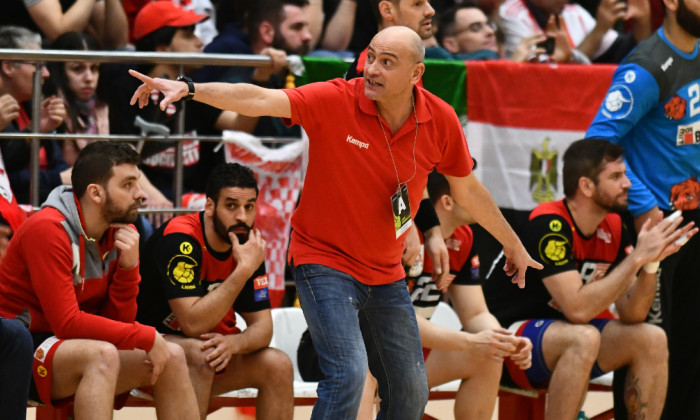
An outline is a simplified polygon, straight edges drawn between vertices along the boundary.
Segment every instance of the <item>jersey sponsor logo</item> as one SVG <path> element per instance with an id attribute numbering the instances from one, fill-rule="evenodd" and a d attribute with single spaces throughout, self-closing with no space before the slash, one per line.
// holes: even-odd
<path id="1" fill-rule="evenodd" d="M 625 82 L 629 84 L 633 83 L 636 79 L 636 73 L 632 70 L 630 70 L 625 73 L 624 78 Z"/>
<path id="2" fill-rule="evenodd" d="M 254 289 L 268 288 L 268 278 L 267 274 L 265 274 L 254 279 Z"/>
<path id="3" fill-rule="evenodd" d="M 180 244 L 179 249 L 182 254 L 188 255 L 193 251 L 193 247 L 191 243 L 187 241 L 185 241 Z"/>
<path id="4" fill-rule="evenodd" d="M 369 143 L 367 142 L 363 142 L 355 138 L 351 136 L 353 135 L 348 135 L 346 139 L 346 142 L 358 147 L 360 149 L 368 149 L 369 147 Z"/>
<path id="5" fill-rule="evenodd" d="M 176 318 L 174 313 L 171 312 L 163 321 L 162 323 L 167 327 L 172 330 L 176 331 L 180 331 L 181 329 L 179 323 Z"/>
<path id="6" fill-rule="evenodd" d="M 34 357 L 36 360 L 42 363 L 45 361 L 46 356 L 54 345 L 60 341 L 57 337 L 52 336 L 42 342 L 40 346 L 35 350 Z"/>
<path id="7" fill-rule="evenodd" d="M 634 99 L 629 87 L 622 85 L 613 85 L 605 100 L 604 107 L 602 113 L 605 117 L 613 119 L 619 119 L 624 118 L 629 115 L 633 108 Z"/>
<path id="8" fill-rule="evenodd" d="M 700 144 L 700 121 L 696 121 L 695 123 L 688 125 L 679 125 L 677 130 L 676 146 L 691 145 Z"/>
<path id="9" fill-rule="evenodd" d="M 550 138 L 544 138 L 541 150 L 532 150 L 531 154 L 530 171 L 530 188 L 532 192 L 532 197 L 534 201 L 540 203 L 553 201 L 555 198 L 554 192 L 557 188 L 557 165 L 558 151 L 555 149 L 549 150 Z"/>
<path id="10" fill-rule="evenodd" d="M 196 288 L 196 284 L 191 284 L 195 279 L 195 273 L 194 268 L 198 266 L 198 264 L 192 257 L 185 255 L 177 255 L 169 261 L 168 268 L 168 278 L 172 284 L 179 287 L 184 290 L 191 290 Z"/>
<path id="11" fill-rule="evenodd" d="M 556 266 L 560 266 L 568 263 L 568 256 L 570 253 L 571 246 L 568 238 L 558 233 L 548 233 L 542 237 L 539 243 L 539 251 L 540 257 L 545 264 L 553 264 Z"/>
<path id="12" fill-rule="evenodd" d="M 474 255 L 471 260 L 471 278 L 474 280 L 480 279 L 480 262 L 479 257 L 478 255 Z"/>
<path id="13" fill-rule="evenodd" d="M 549 222 L 549 229 L 553 232 L 557 232 L 561 231 L 562 225 L 561 221 L 556 219 L 553 220 Z"/>
<path id="14" fill-rule="evenodd" d="M 611 265 L 610 263 L 599 262 L 585 261 L 582 265 L 580 271 L 580 275 L 584 284 L 586 284 L 590 282 L 599 280 L 605 277 Z"/>
<path id="15" fill-rule="evenodd" d="M 685 115 L 686 111 L 686 102 L 683 98 L 678 95 L 674 95 L 664 106 L 665 116 L 670 119 L 678 120 L 682 119 Z"/>
<path id="16" fill-rule="evenodd" d="M 257 302 L 269 300 L 268 283 L 268 278 L 267 274 L 255 278 L 253 281 L 254 283 L 254 298 L 255 302 Z"/>
<path id="17" fill-rule="evenodd" d="M 670 204 L 677 210 L 692 210 L 697 209 L 700 203 L 700 184 L 695 176 L 691 176 L 690 178 L 671 187 L 671 191 Z"/>
<path id="18" fill-rule="evenodd" d="M 597 238 L 602 240 L 607 244 L 611 243 L 612 239 L 612 235 L 611 233 L 606 231 L 601 227 L 599 227 L 596 232 L 596 234 Z"/>
<path id="19" fill-rule="evenodd" d="M 47 376 L 48 372 L 46 368 L 42 365 L 39 365 L 37 368 L 37 374 L 41 377 L 43 378 Z"/>

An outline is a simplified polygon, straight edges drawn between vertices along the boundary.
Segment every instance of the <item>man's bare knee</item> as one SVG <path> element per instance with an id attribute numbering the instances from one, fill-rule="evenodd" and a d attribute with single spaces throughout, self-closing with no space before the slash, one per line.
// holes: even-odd
<path id="1" fill-rule="evenodd" d="M 596 328 L 590 325 L 571 325 L 573 335 L 570 343 L 570 347 L 584 354 L 592 355 L 594 359 L 600 347 L 601 338 L 600 333 Z"/>
<path id="2" fill-rule="evenodd" d="M 665 331 L 658 326 L 646 323 L 639 324 L 639 342 L 638 351 L 643 354 L 645 359 L 651 361 L 667 362 L 668 358 L 668 352 L 667 337 Z"/>
<path id="3" fill-rule="evenodd" d="M 593 326 L 586 324 L 566 324 L 553 331 L 555 336 L 546 338 L 544 345 L 549 347 L 544 348 L 545 357 L 549 359 L 548 366 L 551 362 L 555 367 L 558 363 L 558 359 L 565 355 L 583 363 L 592 365 L 596 360 L 600 348 L 601 338 L 599 331 Z"/>
<path id="4" fill-rule="evenodd" d="M 102 341 L 92 341 L 84 348 L 85 362 L 83 365 L 86 371 L 91 371 L 96 372 L 103 376 L 116 379 L 119 373 L 120 365 L 119 353 L 116 347 L 110 343 Z"/>
<path id="5" fill-rule="evenodd" d="M 214 379 L 215 371 L 206 360 L 206 357 L 204 353 L 201 349 L 201 341 L 197 339 L 187 338 L 181 338 L 169 344 L 176 345 L 181 350 L 186 360 L 187 365 L 191 373 L 195 373 L 198 377 Z"/>
<path id="6" fill-rule="evenodd" d="M 293 376 L 293 366 L 291 361 L 287 354 L 275 348 L 268 348 L 263 350 L 265 353 L 264 362 L 268 371 L 274 372 L 275 375 L 279 375 L 282 377 Z"/>

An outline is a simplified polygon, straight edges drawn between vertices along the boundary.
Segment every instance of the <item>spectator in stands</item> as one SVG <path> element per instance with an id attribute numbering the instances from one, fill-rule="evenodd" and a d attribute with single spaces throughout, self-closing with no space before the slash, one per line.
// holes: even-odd
<path id="1" fill-rule="evenodd" d="M 242 388 L 257 387 L 256 414 L 258 418 L 276 420 L 291 419 L 293 414 L 293 371 L 291 362 L 286 354 L 269 346 L 272 335 L 272 321 L 264 260 L 266 243 L 257 229 L 253 229 L 258 189 L 253 172 L 239 164 L 223 163 L 214 168 L 207 179 L 205 211 L 174 218 L 155 232 L 149 240 L 142 261 L 142 280 L 139 293 L 137 320 L 156 327 L 170 341 L 181 345 L 185 350 L 190 367 L 190 375 L 197 394 L 201 419 L 206 418 L 210 396 Z M 243 332 L 237 325 L 234 310 L 242 316 L 247 326 Z"/>
<path id="2" fill-rule="evenodd" d="M 376 33 L 377 23 L 373 14 L 371 2 L 364 0 L 321 0 L 319 1 L 311 1 L 307 14 L 311 23 L 310 28 L 313 38 L 312 42 L 311 55 L 334 55 L 343 58 L 353 57 L 361 52 L 369 43 L 372 37 Z"/>
<path id="3" fill-rule="evenodd" d="M 32 216 L 16 232 L 0 265 L 0 316 L 12 318 L 29 311 L 29 328 L 35 341 L 32 399 L 47 404 L 58 404 L 61 400 L 73 396 L 76 419 L 111 419 L 115 395 L 125 393 L 136 387 L 153 385 L 156 408 L 160 417 L 170 419 L 193 419 L 198 417 L 194 391 L 187 375 L 187 366 L 182 347 L 166 342 L 155 329 L 135 322 L 139 275 L 138 235 L 132 225 L 143 194 L 137 183 L 139 156 L 128 143 L 96 142 L 85 147 L 79 155 L 72 172 L 72 187 L 60 186 L 53 191 L 42 210 Z"/>
<path id="4" fill-rule="evenodd" d="M 510 57 L 517 46 L 525 36 L 544 33 L 555 38 L 555 50 L 550 59 L 556 62 L 564 62 L 573 61 L 581 63 L 595 62 L 618 63 L 637 43 L 651 34 L 649 0 L 632 0 L 625 2 L 614 0 L 601 0 L 595 20 L 581 5 L 561 0 L 507 0 L 500 6 L 501 26 L 505 35 L 506 56 Z M 620 20 L 631 21 L 634 25 L 633 33 L 619 33 L 612 29 L 614 24 Z M 568 46 L 574 47 L 570 55 L 560 50 Z"/>
<path id="5" fill-rule="evenodd" d="M 456 59 L 463 60 L 473 60 L 496 59 L 501 58 L 501 49 L 496 35 L 498 30 L 496 23 L 490 20 L 484 12 L 474 2 L 467 0 L 445 11 L 439 15 L 436 36 L 438 43 Z M 536 45 L 546 40 L 545 34 L 533 34 L 523 38 L 510 57 L 511 61 L 520 62 L 527 61 L 546 52 L 545 48 Z"/>
<path id="6" fill-rule="evenodd" d="M 65 102 L 67 113 L 67 117 L 59 130 L 66 133 L 75 134 L 96 134 L 105 135 L 110 134 L 107 102 L 103 101 L 97 91 L 100 72 L 100 64 L 93 62 L 58 62 L 54 61 L 47 64 L 50 74 L 48 81 L 45 85 L 45 89 L 49 89 Z M 99 49 L 95 41 L 89 34 L 82 32 L 68 32 L 58 37 L 51 45 L 52 49 L 65 50 L 97 51 Z M 146 208 L 152 209 L 173 208 L 173 203 L 169 200 L 142 174 L 138 181 L 145 194 L 143 203 Z M 67 164 L 72 166 L 80 150 L 96 140 L 82 139 L 78 140 L 63 140 L 62 147 L 62 153 Z M 149 214 L 150 221 L 156 225 L 160 224 L 163 217 L 169 217 L 165 213 Z M 141 228 L 143 221 L 139 219 L 136 223 L 145 239 L 144 233 L 151 229 L 145 231 Z"/>
<path id="7" fill-rule="evenodd" d="M 16 320 L 0 317 L 0 411 L 3 415 L 3 419 L 10 420 L 22 420 L 26 419 L 28 397 L 32 373 L 32 337 L 26 327 Z"/>
<path id="8" fill-rule="evenodd" d="M 680 248 L 679 238 L 688 238 L 697 232 L 692 223 L 678 229 L 681 220 L 662 219 L 661 211 L 654 216 L 660 222 L 652 228 L 647 222 L 639 233 L 637 244 L 633 247 L 626 227 L 616 212 L 626 209 L 630 181 L 626 176 L 621 147 L 602 139 L 585 139 L 572 143 L 563 156 L 564 199 L 539 205 L 532 212 L 520 235 L 529 251 L 545 268 L 540 272 L 529 271 L 525 290 L 516 290 L 495 270 L 485 282 L 484 289 L 488 306 L 503 326 L 533 341 L 533 367 L 523 373 L 506 361 L 506 380 L 522 388 L 548 388 L 548 396 L 545 417 L 555 419 L 575 418 L 583 402 L 589 379 L 628 365 L 625 401 L 630 418 L 659 419 L 666 394 L 668 353 L 665 334 L 660 327 L 643 322 L 656 294 L 658 262 Z M 613 303 L 618 317 L 608 310 Z"/>
<path id="9" fill-rule="evenodd" d="M 204 51 L 210 53 L 253 54 L 268 55 L 272 61 L 272 66 L 252 67 L 235 66 L 231 67 L 215 66 L 208 66 L 193 76 L 194 80 L 209 81 L 240 82 L 253 83 L 263 87 L 284 88 L 288 74 L 287 55 L 306 55 L 310 49 L 311 36 L 309 29 L 309 22 L 304 9 L 309 5 L 308 0 L 261 0 L 249 3 L 244 33 L 237 24 L 231 23 Z M 301 133 L 298 127 L 287 127 L 277 118 L 261 117 L 249 132 L 258 136 L 300 137 Z"/>
<path id="10" fill-rule="evenodd" d="M 10 116 L 15 118 L 2 130 L 6 132 L 20 132 L 31 129 L 30 115 L 27 111 L 31 106 L 34 73 L 37 69 L 37 63 L 29 61 L 0 60 L 0 78 L 2 82 L 0 89 L 0 97 L 8 95 L 15 101 L 5 97 L 6 102 L 11 102 L 14 110 L 14 102 L 19 105 L 18 113 L 11 112 Z M 28 168 L 30 161 L 30 139 L 10 139 L 0 142 L 0 146 L 12 188 L 20 203 L 29 203 L 30 172 Z M 51 190 L 57 186 L 70 183 L 70 170 L 63 158 L 60 143 L 54 140 L 42 140 L 41 145 L 42 152 L 41 170 L 39 182 L 39 202 L 45 200 Z M 0 27 L 0 48 L 27 49 L 41 49 L 40 36 L 24 28 L 13 26 Z M 63 121 L 66 112 L 63 100 L 53 96 L 44 100 L 41 105 L 40 132 L 53 132 Z M 49 76 L 48 70 L 42 66 L 41 71 L 42 80 Z"/>
<path id="11" fill-rule="evenodd" d="M 452 108 L 420 87 L 415 87 L 424 72 L 422 41 L 412 28 L 392 27 L 377 34 L 370 45 L 365 76 L 348 81 L 337 79 L 286 90 L 264 89 L 248 84 L 194 84 L 193 99 L 251 115 L 270 115 L 288 119 L 287 123 L 302 124 L 310 139 L 310 159 L 301 201 L 293 216 L 289 260 L 293 265 L 297 290 L 325 378 L 320 383 L 312 418 L 353 418 L 357 413 L 367 366 L 378 380 L 382 405 L 380 415 L 404 419 L 420 419 L 427 400 L 428 391 L 418 329 L 400 261 L 405 234 L 421 200 L 428 174 L 435 167 L 448 176 L 453 197 L 505 246 L 509 261 L 505 268 L 519 283 L 529 265 L 537 267 L 504 219 L 487 190 L 471 172 L 472 162 L 461 125 Z M 133 95 L 131 104 L 147 105 L 153 88 L 163 92 L 162 109 L 192 92 L 185 83 L 146 76 L 132 70 L 131 74 L 144 82 Z M 450 286 L 448 278 L 437 285 L 440 289 Z"/>
<path id="12" fill-rule="evenodd" d="M 187 11 L 191 11 L 197 14 L 207 14 L 210 18 L 200 22 L 195 25 L 195 35 L 201 39 L 205 46 L 217 35 L 216 22 L 215 16 L 216 12 L 211 0 L 168 0 Z M 122 5 L 126 15 L 129 31 L 129 42 L 135 42 L 134 33 L 135 19 L 142 8 L 154 0 L 121 0 Z M 243 3 L 240 0 L 235 3 Z M 233 3 L 235 2 L 223 2 L 226 3 Z"/>
<path id="13" fill-rule="evenodd" d="M 117 49 L 125 47 L 127 43 L 128 26 L 126 16 L 120 0 L 4 0 L 3 5 L 3 12 L 0 16 L 0 25 L 15 25 L 25 27 L 33 31 L 38 31 L 51 42 L 64 33 L 74 31 L 85 31 L 89 33 L 106 49 Z"/>
<path id="14" fill-rule="evenodd" d="M 306 55 L 310 50 L 311 36 L 309 29 L 309 20 L 304 10 L 309 4 L 308 0 L 262 0 L 249 3 L 243 22 L 234 20 L 241 18 L 240 11 L 229 8 L 226 15 L 220 17 L 228 21 L 224 29 L 204 50 L 208 53 L 246 54 L 263 54 L 271 56 L 273 67 L 239 67 L 209 66 L 197 74 L 198 80 L 236 82 L 243 80 L 269 85 L 271 75 L 277 75 L 278 79 L 271 82 L 282 87 L 284 80 L 279 77 L 287 67 L 286 54 Z"/>
<path id="15" fill-rule="evenodd" d="M 186 11 L 169 1 L 158 1 L 147 4 L 136 17 L 134 30 L 137 51 L 201 53 L 202 43 L 194 33 L 194 25 L 208 17 Z M 110 130 L 112 134 L 141 134 L 149 130 L 136 125 L 138 116 L 144 122 L 159 124 L 162 129 L 172 134 L 177 134 L 177 122 L 184 103 L 173 104 L 166 110 L 158 109 L 158 95 L 153 96 L 153 105 L 140 110 L 129 106 L 130 91 L 138 86 L 138 82 L 127 74 L 128 64 L 101 65 L 101 76 L 102 88 L 109 107 Z M 207 105 L 192 102 L 187 104 L 185 115 L 185 135 L 220 135 L 223 129 L 234 129 L 251 132 L 253 127 L 248 118 L 239 117 L 235 112 L 223 111 Z M 147 141 L 141 151 L 143 162 L 142 170 L 154 186 L 169 199 L 173 200 L 173 189 L 175 154 L 174 142 L 156 141 Z M 223 152 L 214 153 L 215 143 L 193 140 L 184 142 L 184 175 L 183 192 L 204 192 L 207 174 L 212 167 L 223 160 Z M 138 66 L 141 71 L 151 75 L 175 79 L 179 72 L 179 65 L 158 63 Z M 185 74 L 197 67 L 185 65 L 183 70 Z"/>
<path id="16" fill-rule="evenodd" d="M 16 197 L 12 190 L 3 159 L 0 152 L 0 261 L 4 255 L 10 239 L 13 233 L 26 219 L 26 212 L 18 206 Z M 20 109 L 20 105 L 12 95 L 5 94 L 0 97 L 0 132 L 4 131 L 11 123 L 19 117 Z M 0 90 L 2 87 L 3 78 L 0 77 Z"/>

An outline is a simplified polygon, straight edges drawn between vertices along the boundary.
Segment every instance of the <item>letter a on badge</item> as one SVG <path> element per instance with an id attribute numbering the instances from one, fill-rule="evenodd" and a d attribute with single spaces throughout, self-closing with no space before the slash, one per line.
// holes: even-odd
<path id="1" fill-rule="evenodd" d="M 398 212 L 399 214 L 406 210 L 406 206 L 404 202 L 403 198 L 399 198 L 398 203 Z"/>

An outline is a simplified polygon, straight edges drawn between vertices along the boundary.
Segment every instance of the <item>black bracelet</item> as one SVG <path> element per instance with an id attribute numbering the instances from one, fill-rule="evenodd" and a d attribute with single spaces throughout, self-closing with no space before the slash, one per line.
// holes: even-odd
<path id="1" fill-rule="evenodd" d="M 424 233 L 428 230 L 436 226 L 439 226 L 440 224 L 437 214 L 433 206 L 433 204 L 430 198 L 424 198 L 421 202 L 418 210 L 414 219 L 416 226 L 420 231 Z"/>

